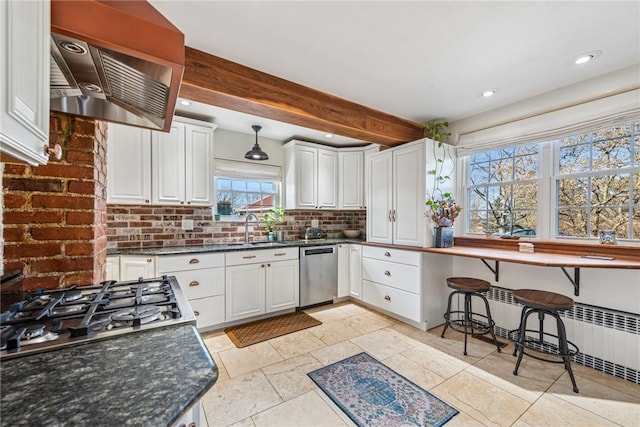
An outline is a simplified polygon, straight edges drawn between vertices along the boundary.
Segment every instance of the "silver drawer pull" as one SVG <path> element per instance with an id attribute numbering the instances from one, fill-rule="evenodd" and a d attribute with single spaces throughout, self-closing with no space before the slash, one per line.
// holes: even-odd
<path id="1" fill-rule="evenodd" d="M 199 282 L 197 281 L 191 281 L 189 284 L 190 288 L 191 287 L 199 286 Z"/>
<path id="2" fill-rule="evenodd" d="M 274 256 L 284 256 L 287 254 L 285 253 L 275 253 Z"/>
<path id="3" fill-rule="evenodd" d="M 199 311 L 194 311 L 194 315 L 197 316 L 201 315 L 200 314 Z"/>
<path id="4" fill-rule="evenodd" d="M 257 257 L 254 255 L 246 255 L 248 256 L 243 256 L 243 259 L 252 259 Z"/>
<path id="5" fill-rule="evenodd" d="M 389 295 L 385 295 L 384 299 L 387 301 L 391 301 L 391 297 Z"/>
<path id="6" fill-rule="evenodd" d="M 391 276 L 391 273 L 389 271 L 385 271 L 384 274 L 387 276 Z"/>
<path id="7" fill-rule="evenodd" d="M 199 260 L 194 258 L 195 259 L 191 259 L 189 262 L 189 264 L 198 264 L 199 262 Z"/>
<path id="8" fill-rule="evenodd" d="M 384 256 L 388 257 L 392 257 L 391 256 L 390 252 L 386 252 L 385 251 Z"/>

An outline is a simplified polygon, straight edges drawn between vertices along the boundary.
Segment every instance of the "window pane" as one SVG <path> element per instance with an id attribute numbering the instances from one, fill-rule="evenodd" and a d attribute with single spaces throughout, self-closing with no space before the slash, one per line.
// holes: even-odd
<path id="1" fill-rule="evenodd" d="M 586 209 L 559 209 L 558 214 L 558 235 L 562 236 L 581 237 L 587 237 L 587 213 Z"/>
<path id="2" fill-rule="evenodd" d="M 632 153 L 631 152 L 631 142 L 630 138 L 622 138 L 618 139 L 601 141 L 593 144 L 593 170 L 600 170 L 620 168 L 624 167 L 631 166 Z"/>
<path id="3" fill-rule="evenodd" d="M 227 190 L 231 189 L 231 181 L 228 179 L 221 178 L 217 179 L 217 189 L 220 190 Z"/>
<path id="4" fill-rule="evenodd" d="M 562 174 L 576 173 L 589 170 L 590 166 L 590 145 L 575 145 L 577 146 L 564 147 L 559 150 L 559 172 Z"/>
<path id="5" fill-rule="evenodd" d="M 469 232 L 474 233 L 482 233 L 486 231 L 493 231 L 491 230 L 487 230 L 487 212 L 483 210 L 483 211 L 470 211 L 470 217 Z"/>
<path id="6" fill-rule="evenodd" d="M 633 231 L 633 239 L 640 239 L 640 208 L 634 208 L 633 211 L 632 229 Z"/>
<path id="7" fill-rule="evenodd" d="M 487 210 L 487 191 L 488 191 L 487 187 L 478 187 L 471 190 L 469 200 L 470 198 L 469 207 L 470 210 L 476 210 L 480 209 Z"/>
<path id="8" fill-rule="evenodd" d="M 260 191 L 260 183 L 255 181 L 249 181 L 246 183 L 246 187 L 248 191 Z"/>
<path id="9" fill-rule="evenodd" d="M 513 179 L 513 159 L 507 159 L 505 160 L 500 160 L 491 162 L 490 167 L 490 182 L 492 183 L 510 181 Z"/>
<path id="10" fill-rule="evenodd" d="M 528 156 L 516 157 L 515 159 L 514 180 L 524 179 L 533 179 L 537 178 L 538 174 L 538 155 L 526 155 Z"/>
<path id="11" fill-rule="evenodd" d="M 523 236 L 535 236 L 537 227 L 537 210 L 515 210 L 514 213 L 514 221 L 513 219 L 514 230 L 513 234 Z"/>
<path id="12" fill-rule="evenodd" d="M 594 141 L 602 140 L 611 139 L 623 136 L 627 136 L 631 134 L 631 125 L 623 125 L 621 126 L 614 126 L 610 127 L 602 128 L 596 131 L 594 135 Z"/>
<path id="13" fill-rule="evenodd" d="M 275 186 L 273 183 L 269 182 L 262 182 L 261 185 L 261 189 L 263 192 L 270 193 L 274 193 L 275 191 Z"/>
<path id="14" fill-rule="evenodd" d="M 569 207 L 567 206 L 582 207 L 587 206 L 588 182 L 588 178 L 572 178 L 568 179 L 563 179 L 558 181 L 558 200 L 557 205 L 560 207 Z"/>
<path id="15" fill-rule="evenodd" d="M 471 159 L 471 163 L 473 164 L 481 162 L 485 162 L 489 160 L 490 159 L 489 154 L 490 153 L 484 152 L 480 153 L 477 153 L 472 155 Z"/>
<path id="16" fill-rule="evenodd" d="M 619 175 L 596 176 L 591 179 L 591 202 L 592 206 L 617 206 L 629 204 L 629 174 Z M 628 222 L 625 215 L 624 221 Z"/>
<path id="17" fill-rule="evenodd" d="M 520 184 L 514 184 L 513 190 L 514 198 L 514 206 L 518 208 L 536 208 L 538 204 L 537 202 L 538 198 L 538 187 L 537 183 L 531 182 L 530 183 Z"/>
<path id="18" fill-rule="evenodd" d="M 504 185 L 502 186 L 493 186 L 488 188 L 488 193 L 489 197 L 488 200 L 490 208 L 494 210 L 504 210 L 506 206 L 510 203 L 511 197 L 511 185 Z"/>
<path id="19" fill-rule="evenodd" d="M 560 141 L 560 146 L 562 147 L 571 146 L 583 143 L 588 142 L 589 138 L 589 134 L 585 134 L 569 136 L 564 138 Z"/>
<path id="20" fill-rule="evenodd" d="M 529 145 L 520 146 L 515 148 L 515 156 L 519 156 L 537 154 L 538 152 L 538 145 L 536 144 L 527 144 Z"/>
<path id="21" fill-rule="evenodd" d="M 246 191 L 247 187 L 247 185 L 246 181 L 234 180 L 232 182 L 232 189 L 235 191 Z"/>
<path id="22" fill-rule="evenodd" d="M 471 166 L 470 177 L 470 184 L 483 184 L 489 182 L 489 162 L 475 164 Z"/>
<path id="23" fill-rule="evenodd" d="M 598 230 L 615 230 L 617 238 L 627 238 L 628 218 L 626 209 L 616 208 L 599 208 L 591 210 L 591 237 L 597 237 Z"/>

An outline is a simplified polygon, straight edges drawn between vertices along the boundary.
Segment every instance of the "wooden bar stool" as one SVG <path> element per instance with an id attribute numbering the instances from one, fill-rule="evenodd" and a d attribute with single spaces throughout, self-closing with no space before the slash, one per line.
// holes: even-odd
<path id="1" fill-rule="evenodd" d="M 547 291 L 523 289 L 513 291 L 512 294 L 515 301 L 523 305 L 519 328 L 509 332 L 509 339 L 514 342 L 515 348 L 512 356 L 519 355 L 513 373 L 516 376 L 524 354 L 542 361 L 554 363 L 564 363 L 564 367 L 568 371 L 573 387 L 574 392 L 579 393 L 571 366 L 571 357 L 579 353 L 579 349 L 574 344 L 567 340 L 565 326 L 559 315 L 560 311 L 571 309 L 574 303 L 572 299 L 563 295 Z M 558 336 L 544 332 L 544 318 L 546 314 L 556 319 Z M 539 330 L 526 329 L 528 316 L 537 312 L 539 320 Z M 559 356 L 563 360 L 553 360 L 539 355 L 546 355 Z M 545 336 L 557 339 L 557 345 L 544 340 Z M 537 351 L 537 355 L 525 351 L 525 349 Z M 527 336 L 527 332 L 533 335 Z"/>
<path id="2" fill-rule="evenodd" d="M 444 315 L 445 321 L 445 326 L 440 337 L 443 338 L 448 327 L 450 327 L 454 330 L 464 333 L 464 355 L 467 355 L 467 336 L 469 329 L 474 337 L 490 333 L 499 353 L 501 349 L 495 335 L 494 330 L 495 322 L 492 320 L 489 305 L 487 300 L 481 293 L 490 290 L 490 283 L 484 280 L 474 278 L 462 277 L 446 278 L 448 287 L 455 290 L 449 294 L 447 310 Z M 478 297 L 484 302 L 486 310 L 486 315 L 478 313 L 474 313 L 472 309 L 471 297 Z M 451 307 L 453 295 L 464 294 L 464 310 L 451 311 Z"/>

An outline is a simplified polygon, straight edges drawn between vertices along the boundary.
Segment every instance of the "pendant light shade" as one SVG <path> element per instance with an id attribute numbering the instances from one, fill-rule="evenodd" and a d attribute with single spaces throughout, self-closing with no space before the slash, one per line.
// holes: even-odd
<path id="1" fill-rule="evenodd" d="M 263 151 L 261 149 L 258 143 L 258 133 L 261 129 L 261 126 L 253 125 L 252 128 L 256 133 L 256 137 L 255 144 L 252 149 L 245 154 L 245 158 L 251 160 L 268 160 L 269 156 Z"/>

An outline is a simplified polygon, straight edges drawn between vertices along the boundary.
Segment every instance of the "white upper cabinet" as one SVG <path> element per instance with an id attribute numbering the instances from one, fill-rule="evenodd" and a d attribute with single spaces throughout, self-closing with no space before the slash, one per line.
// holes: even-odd
<path id="1" fill-rule="evenodd" d="M 364 209 L 364 188 L 363 184 L 364 174 L 364 154 L 362 150 L 356 151 L 341 151 L 338 153 L 339 177 L 338 181 L 339 185 L 339 209 Z"/>
<path id="2" fill-rule="evenodd" d="M 364 209 L 364 149 L 348 148 L 344 149 L 329 147 L 317 144 L 294 140 L 285 145 L 285 209 Z"/>
<path id="3" fill-rule="evenodd" d="M 152 191 L 154 204 L 163 205 L 185 205 L 208 206 L 212 205 L 212 186 L 211 165 L 213 149 L 213 138 L 214 128 L 181 122 L 176 117 L 169 133 L 157 132 L 152 132 Z"/>
<path id="4" fill-rule="evenodd" d="M 368 184 L 367 235 L 368 240 L 372 242 L 414 246 L 423 246 L 425 242 L 425 223 L 424 212 L 426 173 L 424 139 L 397 148 L 391 149 L 369 156 L 370 179 Z"/>
<path id="5" fill-rule="evenodd" d="M 110 123 L 108 126 L 107 183 L 107 203 L 171 205 L 211 206 L 213 198 L 212 179 L 212 169 L 213 145 L 215 125 L 211 124 L 201 125 L 176 116 L 169 133 L 155 131 Z"/>
<path id="6" fill-rule="evenodd" d="M 329 147 L 324 147 L 314 144 L 297 141 L 292 141 L 284 146 L 285 150 L 285 209 L 336 209 L 338 205 L 338 151 Z"/>
<path id="7" fill-rule="evenodd" d="M 32 165 L 46 164 L 48 159 L 44 150 L 49 138 L 49 98 L 50 2 L 45 0 L 37 1 L 27 1 L 7 0 L 0 2 L 0 81 L 0 151 Z"/>
<path id="8" fill-rule="evenodd" d="M 151 132 L 146 129 L 112 123 L 108 123 L 107 133 L 107 202 L 117 204 L 150 204 L 151 200 Z"/>

